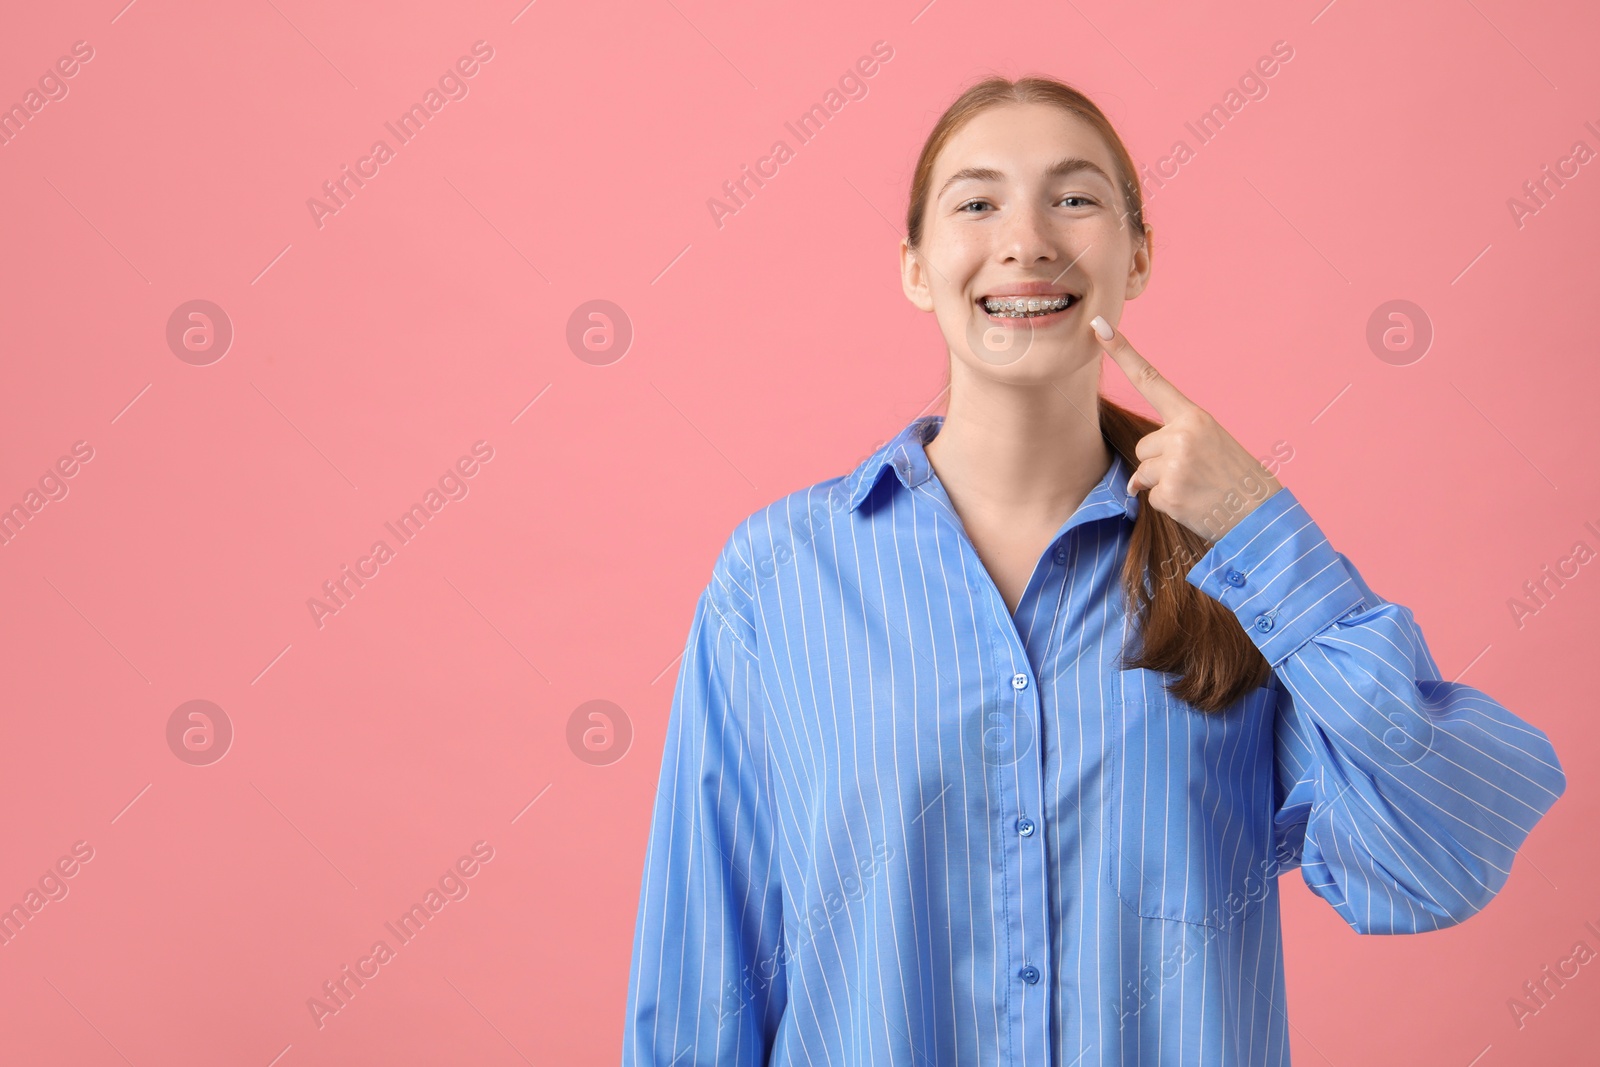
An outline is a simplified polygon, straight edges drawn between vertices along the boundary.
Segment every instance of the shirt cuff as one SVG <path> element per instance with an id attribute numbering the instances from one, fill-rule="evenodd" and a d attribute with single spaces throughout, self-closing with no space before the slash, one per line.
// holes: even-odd
<path id="1" fill-rule="evenodd" d="M 1219 539 L 1186 573 L 1186 581 L 1232 610 L 1273 669 L 1334 622 L 1363 605 L 1363 595 L 1327 538 L 1287 487 L 1280 488 Z"/>

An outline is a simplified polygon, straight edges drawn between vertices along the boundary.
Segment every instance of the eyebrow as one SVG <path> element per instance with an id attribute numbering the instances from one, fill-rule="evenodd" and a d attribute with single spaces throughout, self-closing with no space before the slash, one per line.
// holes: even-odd
<path id="1" fill-rule="evenodd" d="M 1079 172 L 1089 172 L 1098 176 L 1114 187 L 1115 183 L 1105 171 L 1092 161 L 1079 157 L 1067 157 L 1056 161 L 1046 168 L 1045 175 L 1051 178 L 1070 176 Z M 1001 181 L 1006 176 L 999 170 L 983 167 L 968 167 L 957 171 L 948 178 L 939 191 L 940 198 L 953 185 L 963 181 Z"/>

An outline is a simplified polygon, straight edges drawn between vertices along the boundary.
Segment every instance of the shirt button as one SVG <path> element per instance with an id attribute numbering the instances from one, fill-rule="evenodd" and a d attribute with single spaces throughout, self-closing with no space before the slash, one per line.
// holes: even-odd
<path id="1" fill-rule="evenodd" d="M 1035 984 L 1039 981 L 1040 973 L 1036 967 L 1030 964 L 1025 966 L 1020 970 L 1019 974 L 1022 979 L 1029 984 Z"/>
<path id="2" fill-rule="evenodd" d="M 1055 563 L 1059 565 L 1065 565 L 1068 559 L 1069 554 L 1067 548 L 1063 545 L 1055 548 L 1052 557 Z"/>
<path id="3" fill-rule="evenodd" d="M 1246 583 L 1246 578 L 1244 574 L 1236 569 L 1229 569 L 1226 573 L 1225 578 L 1228 583 L 1236 587 L 1243 587 Z"/>
<path id="4" fill-rule="evenodd" d="M 1013 675 L 1012 683 L 1015 690 L 1022 690 L 1028 687 L 1028 679 L 1026 675 L 1022 673 L 1018 673 Z"/>
<path id="5" fill-rule="evenodd" d="M 1257 631 L 1264 633 L 1269 632 L 1273 627 L 1274 623 L 1270 616 L 1264 614 L 1256 617 L 1254 621 L 1254 626 Z"/>
<path id="6" fill-rule="evenodd" d="M 1027 817 L 1021 817 L 1017 823 L 1017 829 L 1020 835 L 1024 837 L 1030 837 L 1034 834 L 1036 827 L 1035 822 Z"/>

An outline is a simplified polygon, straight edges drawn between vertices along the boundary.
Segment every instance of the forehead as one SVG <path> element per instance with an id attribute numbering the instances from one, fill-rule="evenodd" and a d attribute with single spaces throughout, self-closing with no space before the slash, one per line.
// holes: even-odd
<path id="1" fill-rule="evenodd" d="M 1062 158 L 1077 157 L 1095 162 L 1109 175 L 1117 174 L 1117 165 L 1109 145 L 1093 126 L 1072 112 L 1052 104 L 1030 103 L 998 105 L 979 113 L 949 138 L 933 167 L 933 189 L 938 190 L 949 175 L 962 168 L 981 167 L 997 170 L 1013 180 L 1025 180 L 1041 174 L 1050 164 Z"/>

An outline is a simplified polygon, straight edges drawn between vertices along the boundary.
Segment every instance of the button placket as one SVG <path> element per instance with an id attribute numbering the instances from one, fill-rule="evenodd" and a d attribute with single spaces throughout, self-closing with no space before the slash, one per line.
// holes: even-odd
<path id="1" fill-rule="evenodd" d="M 938 515 L 956 537 L 967 564 L 968 586 L 984 608 L 977 621 L 988 629 L 984 639 L 997 673 L 985 678 L 986 700 L 1001 705 L 990 710 L 1000 713 L 1007 703 L 1016 721 L 1026 720 L 1033 729 L 1015 732 L 1020 747 L 1009 760 L 985 766 L 998 829 L 1012 830 L 1024 812 L 1045 809 L 1040 695 L 1031 672 L 1032 662 L 1017 621 L 1030 618 L 1043 580 L 1048 580 L 1049 571 L 1035 568 L 1017 611 L 1005 611 L 999 593 L 934 473 L 915 487 L 938 505 Z M 1029 985 L 1042 981 L 1052 942 L 1047 873 L 1042 842 L 1027 839 L 1018 827 L 1017 834 L 1003 833 L 1005 844 L 999 850 L 990 874 L 992 899 L 1003 902 L 1012 972 Z M 1015 998 L 1009 1006 L 1006 1045 L 1014 1050 L 1038 1046 L 1047 1039 L 1038 1030 L 1048 1024 L 1037 998 Z M 1006 672 L 1009 667 L 1012 699 L 1005 701 Z"/>
<path id="2" fill-rule="evenodd" d="M 1034 731 L 1035 743 L 1018 769 L 1023 773 L 1005 776 L 1002 787 L 1005 793 L 1002 801 L 1013 817 L 1010 827 L 1015 833 L 1005 850 L 1015 880 L 1007 889 L 1018 906 L 1013 922 L 1014 972 L 1025 986 L 1039 985 L 1045 976 L 1044 961 L 1048 955 L 1051 942 L 1048 911 L 1042 894 L 1048 878 L 1037 820 L 1024 812 L 1041 810 L 1045 755 L 1041 728 Z M 1030 669 L 1014 670 L 1011 681 L 1017 715 L 1039 723 L 1043 721 L 1042 694 Z M 1019 646 L 1017 663 L 1028 663 L 1026 646 Z M 1025 1011 L 1019 1001 L 1015 1010 Z M 1030 1017 L 1034 1009 L 1029 1009 L 1024 1017 Z"/>

